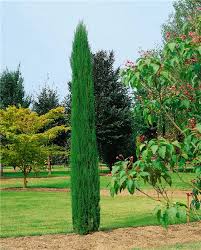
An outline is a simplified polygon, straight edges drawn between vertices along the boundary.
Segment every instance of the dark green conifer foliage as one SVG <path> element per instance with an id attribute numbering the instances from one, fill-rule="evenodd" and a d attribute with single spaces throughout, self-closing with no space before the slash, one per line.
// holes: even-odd
<path id="1" fill-rule="evenodd" d="M 71 147 L 71 158 L 72 204 L 72 215 L 74 231 L 80 234 L 86 234 L 90 232 L 98 230 L 100 222 L 100 210 L 99 206 L 100 194 L 100 189 L 98 165 L 98 158 L 96 141 L 95 126 L 94 94 L 94 87 L 92 73 L 92 59 L 90 49 L 88 43 L 87 32 L 84 24 L 80 23 L 77 28 L 75 33 L 71 58 L 72 78 L 72 105 L 71 124 L 72 128 Z"/>
<path id="2" fill-rule="evenodd" d="M 20 66 L 19 64 L 17 70 L 11 71 L 7 69 L 3 71 L 0 75 L 0 108 L 5 108 L 11 105 L 26 107 L 30 107 L 29 106 L 31 102 L 31 97 L 25 95 L 24 86 L 23 82 L 24 80 L 21 73 Z"/>

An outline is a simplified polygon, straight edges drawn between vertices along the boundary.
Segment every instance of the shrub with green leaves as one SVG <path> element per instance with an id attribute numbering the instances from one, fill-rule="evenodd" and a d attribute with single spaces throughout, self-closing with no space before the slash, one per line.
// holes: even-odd
<path id="1" fill-rule="evenodd" d="M 139 184 L 139 179 L 142 179 L 153 187 L 161 197 L 160 201 L 163 207 L 158 209 L 156 213 L 159 220 L 165 227 L 171 222 L 170 217 L 178 218 L 181 210 L 185 211 L 186 205 L 184 204 L 172 202 L 167 191 L 167 185 L 171 186 L 172 182 L 169 172 L 172 171 L 176 172 L 180 177 L 179 172 L 191 167 L 198 176 L 188 184 L 192 187 L 192 195 L 191 210 L 199 209 L 201 202 L 201 99 L 201 84 L 200 80 L 201 74 L 201 48 L 200 44 L 201 38 L 199 22 L 201 17 L 196 14 L 192 21 L 184 24 L 181 34 L 169 34 L 169 38 L 160 53 L 153 53 L 153 51 L 149 51 L 143 54 L 135 63 L 131 62 L 127 62 L 125 69 L 122 70 L 122 76 L 125 84 L 130 86 L 134 91 L 136 99 L 134 110 L 135 115 L 142 115 L 145 124 L 149 126 L 156 126 L 156 138 L 151 140 L 144 135 L 140 135 L 137 145 L 137 155 L 138 159 L 134 164 L 131 159 L 128 163 L 119 163 L 113 170 L 113 176 L 111 188 L 111 194 L 113 195 L 126 188 L 132 194 L 137 190 L 147 195 L 141 188 Z"/>
<path id="2" fill-rule="evenodd" d="M 192 198 L 191 207 L 192 211 L 200 209 L 201 191 L 201 167 L 200 163 L 201 157 L 200 153 L 201 151 L 201 143 L 200 139 L 201 135 L 201 127 L 199 125 L 186 137 L 182 143 L 177 141 L 171 141 L 164 138 L 155 139 L 148 141 L 144 141 L 144 143 L 140 144 L 137 152 L 138 156 L 138 160 L 133 163 L 132 158 L 127 161 L 121 161 L 117 163 L 112 172 L 113 175 L 110 190 L 112 196 L 125 189 L 127 189 L 130 194 L 134 194 L 136 190 L 156 201 L 162 203 L 155 210 L 158 219 L 161 224 L 166 227 L 170 223 L 175 221 L 186 215 L 186 211 L 187 205 L 183 203 L 173 201 L 172 196 L 168 191 L 168 188 L 172 186 L 172 181 L 170 171 L 176 172 L 181 181 L 182 177 L 179 171 L 189 165 L 187 164 L 194 164 L 196 175 L 196 179 L 189 184 L 192 188 Z M 144 183 L 148 184 L 158 193 L 158 198 L 153 197 L 143 190 L 140 184 L 142 179 Z M 189 150 L 192 145 L 193 149 Z M 191 216 L 195 217 L 192 212 Z"/>

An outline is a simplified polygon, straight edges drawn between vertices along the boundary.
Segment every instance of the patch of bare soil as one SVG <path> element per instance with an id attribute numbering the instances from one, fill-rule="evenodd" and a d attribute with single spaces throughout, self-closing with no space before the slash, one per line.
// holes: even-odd
<path id="1" fill-rule="evenodd" d="M 145 248 L 152 249 L 156 247 L 160 247 L 177 244 L 178 243 L 182 243 L 201 242 L 201 222 L 195 222 L 195 223 L 176 225 L 171 225 L 167 231 L 159 226 L 136 227 L 134 228 L 122 228 L 109 231 L 102 231 L 91 234 L 84 236 L 74 234 L 56 235 L 32 236 L 28 237 L 10 238 L 0 239 L 1 250 L 13 250 L 17 249 L 26 250 L 44 249 L 51 250 L 59 249 L 76 250 L 128 250 L 134 248 L 138 248 L 142 249 Z"/>

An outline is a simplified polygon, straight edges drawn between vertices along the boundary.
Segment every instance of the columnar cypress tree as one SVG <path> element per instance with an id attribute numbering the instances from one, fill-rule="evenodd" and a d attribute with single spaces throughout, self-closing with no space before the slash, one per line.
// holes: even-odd
<path id="1" fill-rule="evenodd" d="M 92 71 L 92 59 L 90 49 L 88 43 L 87 32 L 84 24 L 80 23 L 77 28 L 75 33 L 71 58 L 72 76 L 72 107 L 71 124 L 72 128 L 71 147 L 71 165 L 72 197 L 72 215 L 74 231 L 80 234 L 86 234 L 90 232 L 98 230 L 100 222 L 100 210 L 99 206 L 100 194 L 100 190 L 98 166 L 98 158 L 96 142 L 95 125 L 94 91 Z"/>

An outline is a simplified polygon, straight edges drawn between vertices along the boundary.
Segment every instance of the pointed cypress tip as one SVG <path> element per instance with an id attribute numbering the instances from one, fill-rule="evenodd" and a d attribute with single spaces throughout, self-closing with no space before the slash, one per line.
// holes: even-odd
<path id="1" fill-rule="evenodd" d="M 84 31 L 86 34 L 87 32 L 86 26 L 83 21 L 79 21 L 78 26 L 77 24 L 76 32 L 79 31 Z"/>

